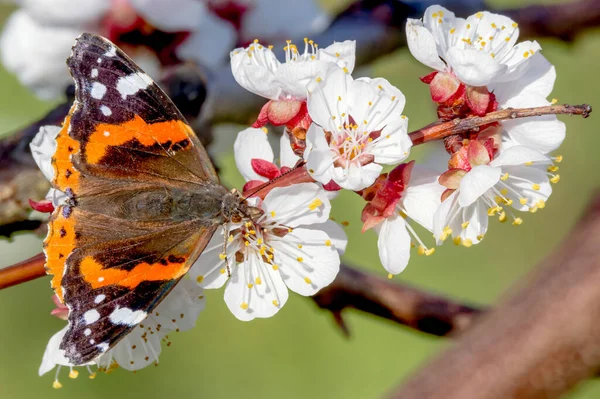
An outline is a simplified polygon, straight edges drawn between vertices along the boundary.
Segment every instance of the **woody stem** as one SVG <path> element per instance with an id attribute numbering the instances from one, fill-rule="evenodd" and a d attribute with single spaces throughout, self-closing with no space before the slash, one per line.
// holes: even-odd
<path id="1" fill-rule="evenodd" d="M 45 259 L 44 253 L 40 253 L 28 259 L 8 267 L 0 269 L 0 289 L 6 288 L 45 276 L 46 274 L 44 267 Z"/>
<path id="2" fill-rule="evenodd" d="M 445 138 L 452 135 L 465 133 L 469 131 L 475 131 L 481 126 L 496 122 L 521 118 L 546 115 L 580 115 L 586 119 L 592 111 L 591 106 L 587 104 L 579 105 L 566 105 L 554 105 L 530 108 L 525 108 L 517 109 L 509 108 L 487 114 L 481 117 L 477 116 L 469 117 L 462 119 L 458 118 L 450 121 L 433 124 L 412 132 L 408 134 L 414 145 L 417 145 Z"/>

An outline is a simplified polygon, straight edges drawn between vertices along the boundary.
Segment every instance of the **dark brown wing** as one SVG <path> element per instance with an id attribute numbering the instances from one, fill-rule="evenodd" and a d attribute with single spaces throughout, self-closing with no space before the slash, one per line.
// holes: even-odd
<path id="1" fill-rule="evenodd" d="M 180 113 L 159 87 L 122 52 L 107 40 L 93 34 L 83 34 L 77 40 L 67 64 L 76 83 L 76 100 L 57 138 L 57 149 L 53 159 L 55 175 L 52 185 L 68 195 L 70 203 L 56 209 L 51 218 L 45 245 L 48 273 L 53 275 L 52 286 L 61 300 L 70 308 L 69 327 L 61 345 L 72 364 L 86 363 L 111 347 L 146 316 L 167 294 L 199 256 L 220 222 L 220 198 L 225 192 L 203 147 Z M 186 213 L 186 204 L 203 203 L 208 212 L 196 215 Z"/>

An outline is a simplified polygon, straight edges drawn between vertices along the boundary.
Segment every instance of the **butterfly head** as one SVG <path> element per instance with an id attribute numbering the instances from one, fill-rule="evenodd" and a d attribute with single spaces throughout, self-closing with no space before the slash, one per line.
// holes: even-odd
<path id="1" fill-rule="evenodd" d="M 226 221 L 234 223 L 239 223 L 246 219 L 254 220 L 264 213 L 258 208 L 249 205 L 246 200 L 238 190 L 234 189 L 225 195 L 222 201 L 222 213 Z"/>

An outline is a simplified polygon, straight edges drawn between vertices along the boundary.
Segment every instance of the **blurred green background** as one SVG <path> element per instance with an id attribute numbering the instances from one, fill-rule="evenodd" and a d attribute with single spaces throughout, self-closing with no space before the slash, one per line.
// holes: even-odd
<path id="1" fill-rule="evenodd" d="M 52 390 L 53 372 L 41 378 L 36 374 L 48 338 L 65 325 L 63 321 L 49 315 L 52 305 L 48 278 L 0 291 L 0 399 L 45 397 L 127 398 L 170 397 L 226 398 L 234 397 L 271 398 L 331 397 L 364 398 L 378 397 L 394 387 L 431 356 L 444 348 L 445 342 L 362 314 L 350 312 L 345 315 L 353 335 L 348 340 L 337 330 L 330 315 L 321 311 L 309 300 L 292 294 L 286 307 L 274 318 L 246 323 L 238 321 L 227 310 L 220 290 L 207 292 L 208 307 L 201 315 L 194 330 L 171 336 L 172 346 L 163 350 L 158 367 L 150 367 L 135 374 L 122 370 L 89 381 L 83 374 L 78 380 L 70 380 L 65 371 L 61 374 L 62 390 Z M 525 214 L 523 225 L 518 227 L 493 221 L 484 242 L 469 249 L 448 244 L 437 249 L 434 256 L 423 258 L 414 253 L 409 267 L 398 279 L 466 301 L 484 304 L 491 303 L 559 244 L 576 221 L 598 184 L 600 135 L 593 115 L 590 119 L 562 118 L 567 124 L 569 135 L 560 151 L 565 160 L 560 165 L 561 180 L 546 208 L 535 214 Z M 544 55 L 557 67 L 558 79 L 552 96 L 562 103 L 600 105 L 600 81 L 594 74 L 600 60 L 600 30 L 583 35 L 570 45 L 551 39 L 540 39 Z M 373 66 L 371 76 L 384 76 L 405 93 L 411 131 L 430 122 L 435 116 L 426 87 L 416 78 L 429 72 L 403 49 L 380 60 Z M 344 260 L 385 276 L 378 260 L 375 233 L 360 234 L 360 210 L 363 204 L 354 195 L 342 195 L 334 203 L 333 216 L 338 220 L 348 220 L 350 243 Z M 0 119 L 2 132 L 8 132 L 41 116 L 52 105 L 37 100 L 10 75 L 0 68 Z M 11 242 L 0 241 L 0 268 L 41 251 L 41 240 L 31 235 L 20 235 Z M 219 159 L 225 185 L 241 187 L 242 181 L 234 166 L 232 155 L 228 153 Z M 586 382 L 578 387 L 570 397 L 579 399 L 600 397 L 600 382 Z M 331 10 L 344 4 L 346 0 L 325 1 Z M 425 155 L 426 148 L 417 148 L 412 152 L 417 160 Z M 517 5 L 524 2 L 495 1 L 496 6 Z M 1 10 L 4 19 L 9 9 L 4 6 Z"/>

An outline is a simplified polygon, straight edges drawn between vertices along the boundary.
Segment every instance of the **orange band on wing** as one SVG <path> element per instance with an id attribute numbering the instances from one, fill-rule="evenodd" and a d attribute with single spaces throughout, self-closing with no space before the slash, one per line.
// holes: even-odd
<path id="1" fill-rule="evenodd" d="M 136 115 L 134 119 L 119 125 L 105 124 L 99 124 L 89 138 L 85 148 L 87 162 L 93 164 L 98 164 L 106 154 L 109 147 L 122 145 L 127 142 L 135 139 L 145 146 L 152 146 L 156 144 L 164 144 L 168 142 L 172 144 L 188 139 L 193 133 L 187 124 L 179 120 L 174 120 L 150 124 L 146 123 L 143 119 Z"/>
<path id="2" fill-rule="evenodd" d="M 67 257 L 74 250 L 76 242 L 76 238 L 73 218 L 66 218 L 63 211 L 64 205 L 56 208 L 49 223 L 48 230 L 48 234 L 44 242 L 46 258 L 46 264 L 45 266 L 47 274 L 52 275 L 51 286 L 61 301 L 63 301 L 63 295 L 61 283 Z"/>
<path id="3" fill-rule="evenodd" d="M 80 148 L 79 142 L 70 137 L 68 132 L 70 125 L 70 114 L 65 119 L 61 130 L 56 138 L 57 148 L 52 158 L 52 162 L 54 169 L 54 176 L 53 183 L 56 188 L 64 192 L 69 188 L 75 193 L 78 191 L 80 173 L 75 169 L 71 160 L 71 155 L 78 153 Z"/>
<path id="4" fill-rule="evenodd" d="M 177 258 L 177 262 L 169 262 L 165 264 L 157 263 L 151 264 L 143 262 L 137 265 L 130 271 L 114 268 L 105 268 L 92 257 L 85 257 L 80 264 L 80 272 L 88 283 L 95 289 L 110 285 L 116 285 L 132 289 L 136 288 L 139 284 L 145 281 L 159 281 L 176 279 L 184 275 L 188 271 L 185 262 L 188 259 L 183 257 Z"/>

